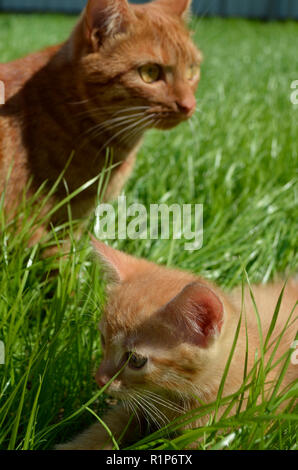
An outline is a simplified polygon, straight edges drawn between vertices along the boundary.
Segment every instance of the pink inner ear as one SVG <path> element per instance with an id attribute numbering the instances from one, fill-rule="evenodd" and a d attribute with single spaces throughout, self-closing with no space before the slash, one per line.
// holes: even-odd
<path id="1" fill-rule="evenodd" d="M 170 319 L 176 323 L 177 333 L 183 336 L 185 340 L 204 348 L 208 346 L 213 339 L 220 333 L 222 328 L 224 311 L 222 302 L 215 293 L 208 287 L 200 283 L 196 282 L 186 286 L 166 307 Z"/>

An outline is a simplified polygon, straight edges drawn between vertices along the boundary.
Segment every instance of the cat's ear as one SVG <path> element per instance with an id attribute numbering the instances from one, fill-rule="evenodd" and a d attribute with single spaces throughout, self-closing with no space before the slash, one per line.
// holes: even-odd
<path id="1" fill-rule="evenodd" d="M 102 265 L 108 281 L 110 283 L 116 284 L 124 282 L 132 277 L 136 272 L 138 268 L 138 260 L 135 258 L 111 247 L 100 241 L 91 236 L 92 244 L 99 259 Z"/>
<path id="2" fill-rule="evenodd" d="M 127 1 L 128 0 L 89 0 L 85 12 L 85 32 L 88 40 L 96 51 L 102 44 L 106 38 L 125 32 L 128 25 L 131 21 L 133 16 L 133 13 Z"/>
<path id="3" fill-rule="evenodd" d="M 191 8 L 192 0 L 155 0 L 155 3 L 161 5 L 159 6 L 169 11 L 170 11 L 186 20 L 189 18 L 191 12 Z"/>
<path id="4" fill-rule="evenodd" d="M 207 347 L 217 338 L 221 331 L 224 317 L 224 308 L 221 301 L 215 292 L 208 287 L 198 282 L 195 282 L 188 285 L 173 299 L 163 308 L 163 314 L 166 315 L 167 321 L 170 321 L 176 329 L 176 334 L 182 336 L 185 341 L 203 348 Z"/>

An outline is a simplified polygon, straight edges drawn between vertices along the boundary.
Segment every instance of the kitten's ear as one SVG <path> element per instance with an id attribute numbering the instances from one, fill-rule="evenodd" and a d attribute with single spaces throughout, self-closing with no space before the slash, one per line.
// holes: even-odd
<path id="1" fill-rule="evenodd" d="M 136 271 L 138 266 L 138 260 L 133 257 L 115 249 L 98 240 L 91 236 L 93 246 L 103 266 L 106 275 L 109 282 L 114 283 L 120 283 L 125 281 L 132 277 Z"/>
<path id="2" fill-rule="evenodd" d="M 94 50 L 97 50 L 102 44 L 107 37 L 114 36 L 117 34 L 125 32 L 127 27 L 133 16 L 132 11 L 128 4 L 127 0 L 89 0 L 85 12 L 85 31 L 87 36 L 87 40 L 92 44 Z"/>
<path id="3" fill-rule="evenodd" d="M 173 299 L 163 308 L 167 321 L 174 322 L 177 334 L 183 337 L 186 342 L 205 348 L 209 346 L 217 337 L 221 331 L 223 323 L 224 313 L 223 304 L 215 292 L 208 287 L 198 282 L 195 282 L 188 285 Z"/>
<path id="4" fill-rule="evenodd" d="M 170 11 L 186 20 L 189 18 L 191 12 L 191 8 L 192 0 L 155 0 L 155 3 L 160 5 L 160 6 L 168 11 Z"/>

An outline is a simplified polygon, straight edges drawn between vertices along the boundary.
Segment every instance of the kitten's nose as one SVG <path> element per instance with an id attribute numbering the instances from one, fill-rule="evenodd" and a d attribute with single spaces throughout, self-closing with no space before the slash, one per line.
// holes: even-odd
<path id="1" fill-rule="evenodd" d="M 98 370 L 95 377 L 96 382 L 100 388 L 104 387 L 111 379 L 106 375 L 101 373 L 100 370 Z"/>
<path id="2" fill-rule="evenodd" d="M 177 106 L 179 111 L 184 114 L 188 117 L 191 117 L 193 114 L 195 110 L 196 106 L 196 100 L 194 96 L 189 96 L 185 98 L 176 102 Z"/>

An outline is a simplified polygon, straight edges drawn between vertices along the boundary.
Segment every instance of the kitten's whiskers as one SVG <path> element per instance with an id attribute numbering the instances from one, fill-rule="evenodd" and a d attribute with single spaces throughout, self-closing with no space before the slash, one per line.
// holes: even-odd
<path id="1" fill-rule="evenodd" d="M 169 422 L 169 418 L 160 410 L 148 399 L 142 394 L 135 392 L 135 394 L 138 398 L 143 406 L 143 409 L 147 411 L 149 415 L 158 428 L 162 426 L 162 424 L 165 425 Z"/>
<path id="2" fill-rule="evenodd" d="M 156 403 L 157 403 L 175 412 L 181 413 L 185 413 L 185 408 L 177 404 L 172 401 L 165 398 L 160 395 L 156 394 L 152 391 L 144 390 L 144 395 L 148 396 L 148 398 Z"/>
<path id="3" fill-rule="evenodd" d="M 140 418 L 138 414 L 138 405 L 134 403 L 133 397 L 131 396 L 132 397 L 127 397 L 124 401 L 123 399 L 123 404 L 129 412 L 130 411 L 137 419 L 140 427 L 141 429 L 141 422 Z"/>

